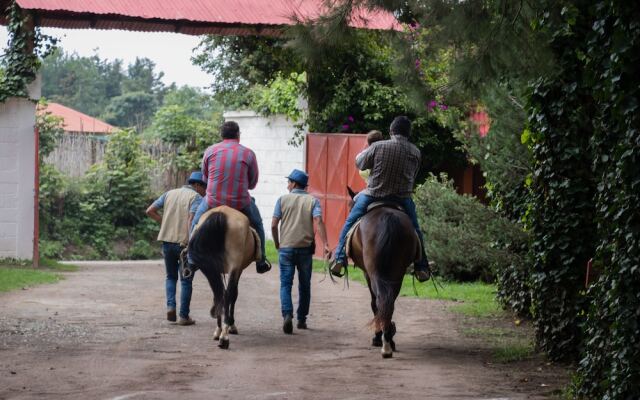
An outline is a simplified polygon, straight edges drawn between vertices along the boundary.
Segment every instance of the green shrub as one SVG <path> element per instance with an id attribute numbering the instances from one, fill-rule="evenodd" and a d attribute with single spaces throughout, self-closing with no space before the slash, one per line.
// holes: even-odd
<path id="1" fill-rule="evenodd" d="M 40 258 L 55 259 L 61 259 L 64 251 L 64 246 L 62 242 L 58 241 L 53 241 L 41 239 L 39 242 L 39 252 Z"/>
<path id="2" fill-rule="evenodd" d="M 129 250 L 129 258 L 133 260 L 140 259 L 148 259 L 155 258 L 159 257 L 159 253 L 157 247 L 155 247 L 146 240 L 136 240 L 133 244 Z"/>
<path id="3" fill-rule="evenodd" d="M 425 237 L 428 258 L 437 263 L 437 274 L 447 279 L 466 281 L 480 279 L 486 281 L 493 281 L 498 273 L 513 263 L 520 262 L 519 254 L 506 246 L 505 243 L 524 242 L 526 237 L 521 228 L 491 210 L 472 197 L 458 194 L 444 174 L 440 179 L 432 175 L 416 191 L 415 198 L 418 214 Z"/>

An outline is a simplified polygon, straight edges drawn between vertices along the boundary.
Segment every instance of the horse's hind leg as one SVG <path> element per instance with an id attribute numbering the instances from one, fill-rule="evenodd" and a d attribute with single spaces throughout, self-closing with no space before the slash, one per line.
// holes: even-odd
<path id="1" fill-rule="evenodd" d="M 369 277 L 367 273 L 365 273 L 365 276 L 370 294 L 371 298 L 371 307 L 374 317 L 377 313 L 378 309 L 377 308 L 376 297 L 371 287 L 371 282 Z M 382 347 L 382 331 L 376 330 L 372 339 L 371 345 L 375 347 Z"/>
<path id="2" fill-rule="evenodd" d="M 240 273 L 234 270 L 230 273 L 226 292 L 225 290 L 224 313 L 224 322 L 220 336 L 219 347 L 225 349 L 229 348 L 229 338 L 228 336 L 232 329 L 237 333 L 237 330 L 234 325 L 235 322 L 233 313 L 238 294 L 238 284 Z"/>
<path id="3" fill-rule="evenodd" d="M 222 316 L 218 315 L 216 318 L 217 322 L 217 326 L 214 333 L 214 340 L 219 340 L 222 330 L 221 326 Z"/>

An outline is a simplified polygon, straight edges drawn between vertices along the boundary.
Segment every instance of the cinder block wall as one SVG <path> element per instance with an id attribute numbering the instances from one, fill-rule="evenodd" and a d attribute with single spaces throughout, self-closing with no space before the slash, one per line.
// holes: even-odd
<path id="1" fill-rule="evenodd" d="M 33 259 L 34 221 L 34 183 L 36 154 L 34 129 L 35 123 L 35 103 L 26 99 L 12 98 L 0 104 L 0 258 Z"/>
<path id="2" fill-rule="evenodd" d="M 296 147 L 287 144 L 296 131 L 292 123 L 283 116 L 275 116 L 267 118 L 259 115 L 252 111 L 229 111 L 224 114 L 225 121 L 233 120 L 239 124 L 241 133 L 240 140 L 241 144 L 250 148 L 256 153 L 259 169 L 259 181 L 255 190 L 251 191 L 262 216 L 266 236 L 271 240 L 271 221 L 275 204 L 279 196 L 287 193 L 287 181 L 285 177 L 295 168 L 303 170 L 305 165 L 304 154 L 304 144 Z"/>

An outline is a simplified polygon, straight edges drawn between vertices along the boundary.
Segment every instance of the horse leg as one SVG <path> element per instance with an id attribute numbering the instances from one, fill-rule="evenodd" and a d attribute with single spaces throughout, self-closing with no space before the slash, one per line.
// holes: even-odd
<path id="1" fill-rule="evenodd" d="M 217 322 L 217 326 L 214 333 L 214 340 L 219 340 L 222 331 L 221 326 L 221 322 L 222 318 L 219 314 L 216 318 Z"/>
<path id="2" fill-rule="evenodd" d="M 232 312 L 238 293 L 237 288 L 239 277 L 239 273 L 232 271 L 229 277 L 227 288 L 225 292 L 224 309 L 224 321 L 218 346 L 223 349 L 228 349 L 229 345 L 229 337 L 230 327 L 234 325 L 234 318 Z"/>
<path id="3" fill-rule="evenodd" d="M 378 309 L 377 310 L 376 298 L 375 294 L 372 289 L 370 279 L 367 273 L 365 272 L 365 276 L 368 288 L 370 293 L 371 299 L 371 307 L 374 317 L 376 316 Z M 375 347 L 382 347 L 382 331 L 376 329 L 372 341 L 371 345 Z"/>
<path id="4" fill-rule="evenodd" d="M 382 290 L 384 293 L 378 295 L 378 306 L 379 312 L 376 317 L 378 321 L 378 326 L 382 328 L 382 346 L 381 353 L 383 358 L 391 358 L 395 350 L 395 342 L 392 340 L 396 332 L 396 327 L 392 320 L 395 304 L 394 304 L 400 290 L 401 282 L 390 286 L 384 285 L 378 285 L 378 288 Z"/>
<path id="5" fill-rule="evenodd" d="M 381 353 L 383 358 L 391 358 L 395 349 L 395 342 L 393 341 L 393 337 L 395 334 L 395 324 L 390 320 L 383 329 L 382 336 L 382 346 Z"/>
<path id="6" fill-rule="evenodd" d="M 229 305 L 229 319 L 228 317 L 229 333 L 232 334 L 238 334 L 237 328 L 235 325 L 235 321 L 234 317 L 235 313 L 235 304 L 237 299 L 238 293 L 238 283 L 242 270 L 236 274 L 235 271 L 231 273 L 230 282 L 234 282 L 234 284 L 230 286 L 233 290 L 228 293 L 226 300 Z"/>

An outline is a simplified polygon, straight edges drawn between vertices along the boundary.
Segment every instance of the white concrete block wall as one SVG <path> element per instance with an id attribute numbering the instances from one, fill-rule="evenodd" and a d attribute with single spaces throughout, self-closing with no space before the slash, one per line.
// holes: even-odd
<path id="1" fill-rule="evenodd" d="M 26 99 L 12 98 L 0 104 L 0 258 L 33 259 L 34 231 L 34 183 L 36 154 L 34 129 L 35 121 L 35 103 Z"/>
<path id="2" fill-rule="evenodd" d="M 287 143 L 293 136 L 296 131 L 292 123 L 283 116 L 263 117 L 252 111 L 229 111 L 224 114 L 225 121 L 233 120 L 239 124 L 241 133 L 240 142 L 254 151 L 258 162 L 259 172 L 259 179 L 256 189 L 251 191 L 262 216 L 266 237 L 271 239 L 271 221 L 274 207 L 278 197 L 287 193 L 287 181 L 285 177 L 295 168 L 304 170 L 305 160 L 304 161 L 305 149 L 303 144 L 297 147 L 292 146 Z"/>

